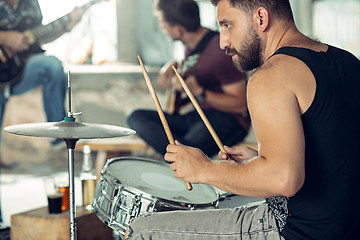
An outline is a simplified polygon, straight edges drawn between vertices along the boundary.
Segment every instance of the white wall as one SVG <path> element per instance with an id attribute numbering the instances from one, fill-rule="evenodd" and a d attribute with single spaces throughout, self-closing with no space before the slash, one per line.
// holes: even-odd
<path id="1" fill-rule="evenodd" d="M 313 28 L 314 36 L 320 40 L 332 45 L 349 50 L 351 52 L 359 58 L 360 58 L 360 0 L 333 1 L 319 1 L 314 3 L 313 20 Z"/>
<path id="2" fill-rule="evenodd" d="M 64 62 L 70 62 L 75 63 L 89 61 L 95 64 L 103 62 L 113 62 L 117 61 L 117 30 L 116 7 L 116 0 L 110 0 L 106 1 L 100 1 L 88 9 L 83 16 L 80 22 L 73 28 L 71 32 L 65 34 L 56 40 L 43 46 L 46 50 L 48 55 L 54 55 Z M 38 0 L 43 14 L 43 24 L 49 23 L 63 16 L 73 10 L 74 7 L 81 6 L 90 1 L 86 0 Z"/>

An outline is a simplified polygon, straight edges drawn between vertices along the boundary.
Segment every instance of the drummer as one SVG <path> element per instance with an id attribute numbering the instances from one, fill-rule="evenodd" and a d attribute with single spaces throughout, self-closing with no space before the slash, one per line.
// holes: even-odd
<path id="1" fill-rule="evenodd" d="M 177 66 L 189 88 L 196 98 L 216 133 L 224 144 L 231 145 L 241 142 L 248 133 L 250 122 L 247 110 L 245 91 L 247 78 L 245 73 L 238 71 L 232 64 L 231 57 L 227 56 L 219 47 L 219 33 L 211 30 L 200 25 L 199 7 L 194 0 L 158 0 L 154 2 L 155 12 L 159 17 L 163 27 L 173 40 L 180 40 L 186 47 L 185 59 L 181 63 L 172 61 L 164 66 L 161 71 L 159 80 L 162 87 L 171 89 L 176 87 L 172 83 L 177 83 L 177 90 L 174 90 L 173 101 L 165 115 L 168 124 L 175 138 L 188 145 L 200 148 L 209 156 L 217 155 L 216 143 L 212 138 L 210 133 L 193 107 L 188 111 L 184 110 L 191 104 L 188 98 L 182 99 L 181 95 L 183 88 L 177 80 L 171 65 Z M 137 109 L 128 118 L 128 125 L 135 130 L 140 137 L 162 155 L 166 154 L 166 147 L 169 142 L 157 112 L 153 110 Z"/>
<path id="2" fill-rule="evenodd" d="M 221 209 L 198 211 L 179 211 L 155 213 L 149 216 L 136 218 L 129 227 L 130 240 L 145 239 L 208 239 L 325 239 L 329 240 L 348 239 L 357 239 L 360 222 L 360 206 L 354 193 L 360 184 L 360 147 L 360 99 L 357 95 L 360 91 L 360 61 L 347 51 L 310 39 L 301 33 L 295 26 L 289 0 L 211 0 L 217 7 L 217 16 L 221 30 L 220 43 L 221 48 L 231 55 L 236 66 L 243 71 L 258 68 L 249 81 L 247 92 L 248 104 L 254 130 L 258 141 L 259 152 L 247 147 L 237 148 L 225 148 L 228 155 L 220 153 L 219 158 L 226 161 L 211 162 L 200 150 L 179 143 L 168 145 L 165 157 L 176 177 L 189 182 L 211 184 L 228 192 L 267 199 L 260 204 L 232 209 Z"/>

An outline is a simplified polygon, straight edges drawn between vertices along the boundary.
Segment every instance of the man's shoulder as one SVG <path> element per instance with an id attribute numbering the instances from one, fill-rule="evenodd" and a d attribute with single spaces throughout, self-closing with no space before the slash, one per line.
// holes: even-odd
<path id="1" fill-rule="evenodd" d="M 266 61 L 262 66 L 257 69 L 256 73 L 260 75 L 261 74 L 271 74 L 271 75 L 275 74 L 279 74 L 283 73 L 287 74 L 291 74 L 292 70 L 295 70 L 299 68 L 303 68 L 305 66 L 303 62 L 299 59 L 291 56 L 282 54 L 278 54 L 273 56 Z"/>
<path id="2" fill-rule="evenodd" d="M 265 87 L 276 86 L 283 86 L 288 85 L 297 80 L 301 80 L 300 78 L 304 76 L 303 72 L 306 71 L 307 67 L 304 63 L 297 59 L 293 57 L 285 55 L 275 55 L 269 59 L 260 67 L 255 71 L 251 78 L 249 82 L 249 86 L 254 85 L 261 85 Z"/>
<path id="3" fill-rule="evenodd" d="M 281 73 L 285 72 L 290 69 L 286 68 L 289 66 L 289 57 L 285 55 L 275 55 L 266 61 L 258 68 L 257 68 L 252 77 L 252 78 L 257 79 L 261 79 L 265 77 L 268 78 Z"/>

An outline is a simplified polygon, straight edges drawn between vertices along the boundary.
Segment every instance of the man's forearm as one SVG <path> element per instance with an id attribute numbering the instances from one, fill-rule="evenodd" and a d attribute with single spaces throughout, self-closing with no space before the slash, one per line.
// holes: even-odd
<path id="1" fill-rule="evenodd" d="M 7 36 L 6 31 L 0 31 L 0 46 L 6 45 L 5 44 L 7 40 Z"/>

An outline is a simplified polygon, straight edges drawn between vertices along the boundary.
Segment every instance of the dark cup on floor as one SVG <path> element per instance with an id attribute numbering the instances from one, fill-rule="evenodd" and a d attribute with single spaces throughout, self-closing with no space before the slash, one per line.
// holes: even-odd
<path id="1" fill-rule="evenodd" d="M 62 204 L 63 196 L 62 194 L 59 194 L 55 195 L 49 195 L 47 196 L 48 202 L 48 210 L 50 214 L 55 213 L 61 213 L 62 211 Z"/>
<path id="2" fill-rule="evenodd" d="M 63 192 L 59 191 L 59 188 L 56 187 L 53 177 L 48 177 L 44 179 L 44 183 L 45 191 L 47 196 L 48 202 L 48 208 L 49 214 L 54 214 L 63 212 L 62 211 Z"/>

